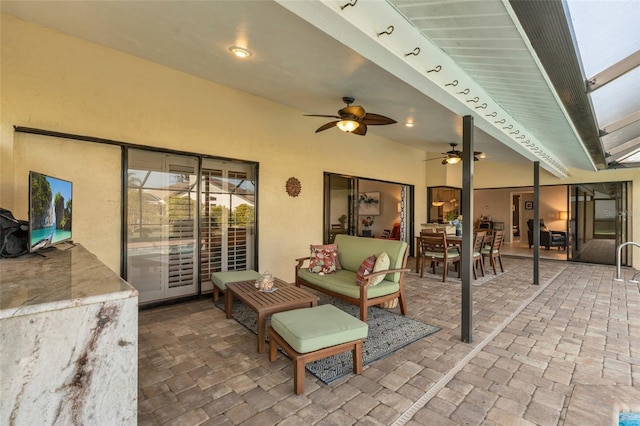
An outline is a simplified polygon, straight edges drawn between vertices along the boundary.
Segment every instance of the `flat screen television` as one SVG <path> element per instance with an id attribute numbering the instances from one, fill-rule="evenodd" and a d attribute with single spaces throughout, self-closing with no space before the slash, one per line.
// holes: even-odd
<path id="1" fill-rule="evenodd" d="M 32 252 L 64 242 L 71 242 L 72 238 L 72 182 L 64 180 L 30 170 L 29 177 L 29 251 Z"/>

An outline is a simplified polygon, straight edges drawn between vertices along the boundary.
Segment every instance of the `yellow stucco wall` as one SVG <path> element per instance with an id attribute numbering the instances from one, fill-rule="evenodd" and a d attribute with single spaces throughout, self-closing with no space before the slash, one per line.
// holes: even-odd
<path id="1" fill-rule="evenodd" d="M 261 98 L 62 34 L 2 14 L 0 77 L 0 206 L 13 210 L 17 217 L 26 218 L 26 171 L 40 164 L 28 147 L 21 147 L 12 126 L 22 126 L 116 140 L 136 144 L 253 161 L 260 163 L 259 266 L 289 281 L 293 280 L 293 259 L 307 253 L 309 244 L 322 241 L 322 203 L 323 171 L 332 172 L 415 185 L 415 230 L 426 221 L 426 187 L 438 185 L 461 186 L 461 166 L 441 166 L 438 161 L 424 162 L 429 154 L 371 134 L 361 137 L 330 131 L 314 134 L 318 122 L 302 116 L 303 112 Z M 74 239 L 86 246 L 115 271 L 119 271 L 119 217 L 121 207 L 117 201 L 106 208 L 100 196 L 86 197 L 79 194 L 74 206 Z M 82 142 L 74 142 L 74 153 L 58 150 L 53 160 L 74 162 L 74 179 L 81 183 L 85 177 L 106 183 L 102 191 L 119 192 L 119 183 L 111 178 L 120 166 L 111 147 L 104 147 L 103 166 L 95 167 L 84 161 Z M 474 187 L 481 188 L 531 186 L 533 170 L 486 160 L 475 163 Z M 541 171 L 541 184 L 550 185 L 582 182 L 633 181 L 631 219 L 640 208 L 640 171 L 632 169 L 599 172 L 572 170 L 569 179 L 558 179 L 546 172 Z M 291 175 L 303 182 L 301 196 L 292 199 L 284 192 L 284 184 Z M 89 212 L 102 212 L 110 218 L 101 229 L 89 229 L 95 222 Z M 640 265 L 640 249 L 634 252 L 634 265 Z M 633 240 L 640 241 L 640 229 L 633 230 Z M 83 209 L 86 214 L 84 219 L 79 217 Z"/>
<path id="2" fill-rule="evenodd" d="M 371 134 L 363 137 L 332 131 L 314 134 L 318 121 L 302 116 L 303 112 L 50 30 L 3 14 L 1 36 L 0 205 L 13 211 L 17 217 L 26 218 L 27 209 L 26 192 L 28 175 L 24 172 L 41 164 L 28 146 L 21 147 L 12 126 L 23 126 L 223 157 L 254 161 L 260 164 L 259 197 L 259 266 L 288 281 L 293 281 L 294 259 L 308 254 L 309 244 L 322 242 L 323 172 L 332 172 L 416 185 L 416 206 L 425 206 L 423 152 Z M 83 162 L 82 142 L 74 142 L 74 152 L 59 149 L 50 161 L 74 162 L 74 193 L 82 181 L 96 182 L 109 181 L 109 186 L 95 188 L 95 197 L 74 195 L 74 240 L 85 245 L 113 270 L 119 272 L 120 205 L 105 206 L 101 192 L 113 194 L 119 190 L 110 179 L 121 163 L 112 156 L 112 147 L 105 147 L 106 167 L 93 167 L 91 162 Z M 285 193 L 285 181 L 294 175 L 302 182 L 302 193 L 294 199 Z M 109 216 L 108 224 L 96 224 L 92 218 L 83 222 L 81 215 L 97 211 Z M 425 209 L 416 209 L 416 224 L 426 221 Z M 54 176 L 64 178 L 57 170 L 49 169 Z M 89 229 L 89 223 L 101 229 Z"/>

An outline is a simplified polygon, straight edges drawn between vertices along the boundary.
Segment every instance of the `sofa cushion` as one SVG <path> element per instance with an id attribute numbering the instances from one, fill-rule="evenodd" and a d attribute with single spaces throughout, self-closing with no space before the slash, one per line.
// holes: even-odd
<path id="1" fill-rule="evenodd" d="M 338 257 L 343 269 L 351 271 L 355 273 L 358 270 L 362 260 L 374 254 L 384 252 L 388 254 L 390 261 L 389 269 L 399 269 L 403 267 L 404 257 L 407 247 L 407 243 L 403 241 L 383 239 L 377 239 L 357 237 L 344 234 L 338 234 L 335 238 L 335 242 L 338 247 Z M 401 273 L 385 274 L 385 280 L 399 282 Z"/>
<path id="2" fill-rule="evenodd" d="M 361 286 L 365 284 L 364 277 L 372 272 L 376 261 L 376 256 L 372 255 L 363 260 L 356 274 L 356 281 L 357 285 Z"/>
<path id="3" fill-rule="evenodd" d="M 352 272 L 345 269 L 332 274 L 324 275 L 320 275 L 310 272 L 305 268 L 301 268 L 298 272 L 298 277 L 310 284 L 342 295 L 356 299 L 360 298 L 360 291 L 361 287 L 356 285 L 356 272 Z M 389 281 L 385 279 L 376 286 L 369 286 L 367 289 L 367 298 L 373 298 L 387 295 L 399 291 L 400 287 L 398 282 Z M 388 274 L 384 276 L 387 277 L 392 274 Z"/>

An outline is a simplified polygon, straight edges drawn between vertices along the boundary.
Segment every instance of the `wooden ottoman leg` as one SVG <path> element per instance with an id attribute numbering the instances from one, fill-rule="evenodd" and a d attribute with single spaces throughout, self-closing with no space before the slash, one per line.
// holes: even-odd
<path id="1" fill-rule="evenodd" d="M 213 295 L 213 299 L 214 303 L 218 301 L 219 297 L 219 292 L 218 288 L 214 283 Z"/>
<path id="2" fill-rule="evenodd" d="M 355 346 L 352 352 L 353 364 L 353 370 L 355 374 L 362 374 L 363 364 L 362 341 L 358 340 L 360 341 L 355 342 Z"/>

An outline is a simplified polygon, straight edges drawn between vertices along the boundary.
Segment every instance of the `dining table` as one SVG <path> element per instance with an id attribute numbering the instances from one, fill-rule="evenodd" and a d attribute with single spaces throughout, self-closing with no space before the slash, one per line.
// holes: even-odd
<path id="1" fill-rule="evenodd" d="M 420 272 L 421 253 L 420 234 L 414 238 L 416 238 L 416 261 L 415 272 L 418 273 Z M 448 245 L 453 246 L 461 246 L 462 242 L 462 235 L 448 234 L 446 237 Z M 492 235 L 488 234 L 484 236 L 484 245 L 491 243 Z"/>

